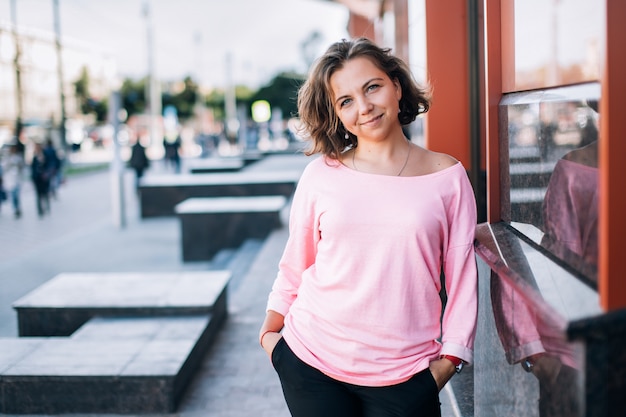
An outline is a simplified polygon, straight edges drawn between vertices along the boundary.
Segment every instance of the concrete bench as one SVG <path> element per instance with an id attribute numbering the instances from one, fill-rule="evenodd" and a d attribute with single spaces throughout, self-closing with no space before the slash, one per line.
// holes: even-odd
<path id="1" fill-rule="evenodd" d="M 249 197 L 226 197 L 190 198 L 176 205 L 175 210 L 180 219 L 181 227 L 182 257 L 185 262 L 211 260 L 218 251 L 227 248 L 237 248 L 248 239 L 264 239 L 273 230 L 281 226 L 280 214 L 287 203 L 287 198 L 283 196 L 251 196 Z"/>
<path id="2" fill-rule="evenodd" d="M 288 198 L 292 195 L 301 174 L 301 170 L 288 170 L 286 171 L 245 171 L 226 173 L 203 174 L 161 175 L 147 176 L 142 179 L 140 185 L 140 195 L 141 217 L 143 218 L 175 215 L 175 206 L 188 198 L 201 197 L 263 196 L 276 195 L 284 196 Z"/>
<path id="3" fill-rule="evenodd" d="M 13 303 L 13 307 L 17 313 L 19 336 L 69 336 L 92 317 L 99 316 L 117 317 L 124 316 L 166 316 L 211 314 L 221 322 L 227 316 L 227 285 L 231 277 L 231 271 L 196 271 L 157 273 L 66 273 L 60 274 Z"/>
<path id="4" fill-rule="evenodd" d="M 204 173 L 236 172 L 244 168 L 246 164 L 243 159 L 229 158 L 202 158 L 198 159 L 194 159 L 186 160 L 185 163 L 187 170 L 193 174 Z"/>
<path id="5" fill-rule="evenodd" d="M 127 318 L 93 318 L 70 337 L 0 338 L 0 413 L 9 414 L 113 413 L 117 414 L 138 413 L 169 413 L 174 412 L 188 384 L 213 340 L 220 322 L 210 315 L 194 316 Z"/>

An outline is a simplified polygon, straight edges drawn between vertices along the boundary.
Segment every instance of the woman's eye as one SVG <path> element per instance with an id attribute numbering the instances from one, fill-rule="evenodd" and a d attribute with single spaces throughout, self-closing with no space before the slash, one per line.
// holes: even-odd
<path id="1" fill-rule="evenodd" d="M 372 84 L 367 87 L 367 92 L 376 90 L 379 86 L 378 84 Z"/>
<path id="2" fill-rule="evenodd" d="M 351 99 L 346 99 L 342 101 L 341 100 L 340 107 L 343 107 L 351 102 Z"/>

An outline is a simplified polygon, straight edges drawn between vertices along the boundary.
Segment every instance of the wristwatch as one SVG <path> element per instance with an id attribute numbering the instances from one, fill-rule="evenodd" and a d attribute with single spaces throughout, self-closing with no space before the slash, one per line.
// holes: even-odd
<path id="1" fill-rule="evenodd" d="M 449 355 L 441 355 L 440 358 L 444 358 L 447 359 L 453 363 L 455 367 L 455 372 L 459 374 L 462 370 L 464 365 L 464 361 L 461 359 L 457 357 Z"/>
<path id="2" fill-rule="evenodd" d="M 525 358 L 521 361 L 521 365 L 523 369 L 527 372 L 532 373 L 536 362 L 538 358 L 544 355 L 544 353 L 536 353 Z"/>
<path id="3" fill-rule="evenodd" d="M 521 363 L 522 368 L 527 372 L 531 373 L 533 369 L 534 365 L 530 358 L 525 358 Z"/>

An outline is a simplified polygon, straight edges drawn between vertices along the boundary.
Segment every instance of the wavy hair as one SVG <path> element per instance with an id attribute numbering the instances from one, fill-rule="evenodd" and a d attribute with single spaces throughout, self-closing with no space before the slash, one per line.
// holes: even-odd
<path id="1" fill-rule="evenodd" d="M 320 153 L 337 160 L 348 147 L 357 147 L 357 138 L 343 127 L 333 106 L 333 94 L 330 82 L 331 76 L 343 67 L 348 60 L 364 56 L 386 73 L 391 80 L 397 80 L 401 86 L 402 96 L 400 100 L 398 117 L 401 125 L 406 125 L 414 121 L 419 114 L 427 112 L 430 106 L 430 100 L 427 89 L 420 87 L 414 79 L 408 65 L 401 59 L 393 55 L 390 48 L 382 48 L 366 38 L 359 38 L 352 40 L 342 40 L 331 45 L 327 50 L 314 64 L 308 78 L 299 90 L 297 103 L 299 116 L 305 136 L 313 142 L 311 148 L 305 152 L 309 155 Z"/>

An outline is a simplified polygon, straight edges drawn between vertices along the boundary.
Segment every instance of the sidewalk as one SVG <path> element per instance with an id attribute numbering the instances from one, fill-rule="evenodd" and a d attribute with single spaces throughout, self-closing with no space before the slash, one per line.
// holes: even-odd
<path id="1" fill-rule="evenodd" d="M 210 262 L 183 263 L 180 248 L 179 224 L 177 218 L 140 219 L 131 172 L 125 175 L 126 226 L 122 229 L 114 225 L 110 173 L 100 172 L 69 179 L 60 189 L 56 200 L 51 201 L 51 214 L 40 219 L 36 214 L 34 196 L 28 183 L 23 192 L 23 217 L 14 220 L 9 205 L 3 204 L 0 214 L 0 337 L 17 337 L 16 315 L 11 307 L 11 303 L 61 272 L 108 272 L 201 270 L 211 268 Z M 287 231 L 284 226 L 268 237 L 244 279 L 231 289 L 229 296 L 230 316 L 187 390 L 175 416 L 187 417 L 289 417 L 278 380 L 267 357 L 258 345 L 257 336 L 264 313 L 266 298 L 276 273 L 277 264 L 287 237 Z M 276 156 L 252 165 L 249 169 L 301 169 L 307 161 L 303 156 Z M 443 417 L 458 416 L 445 389 L 441 394 Z"/>

